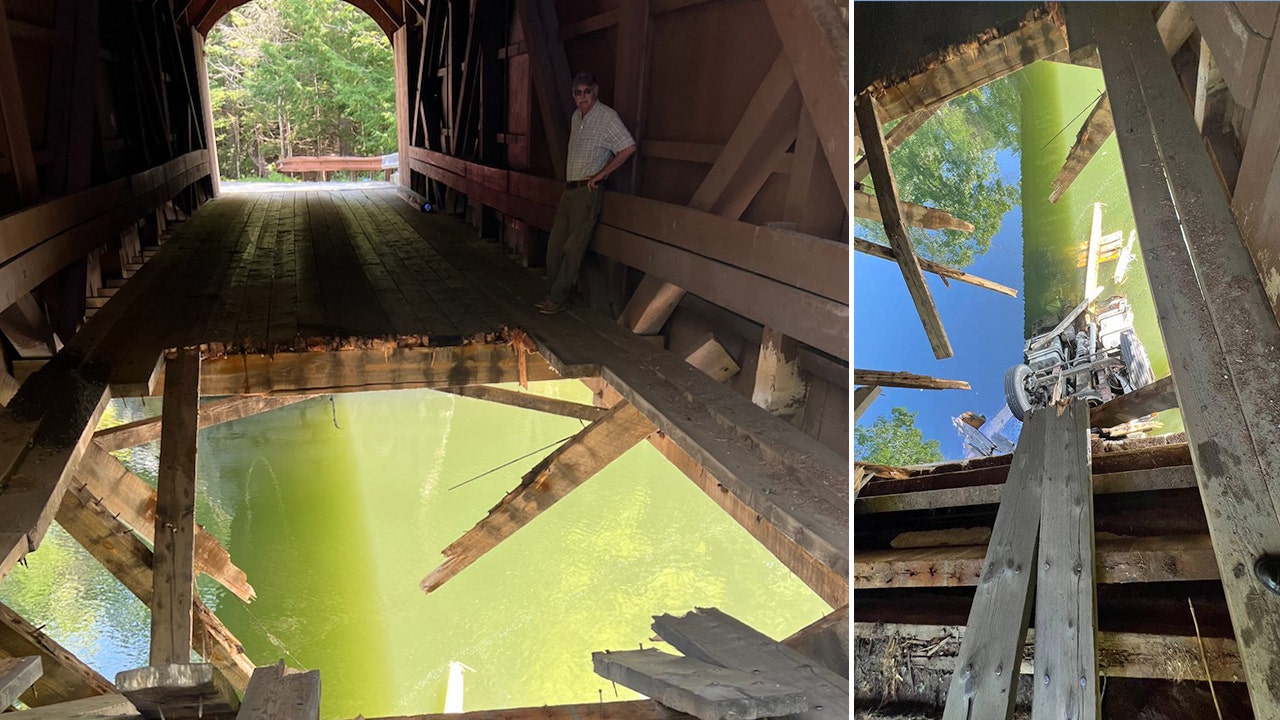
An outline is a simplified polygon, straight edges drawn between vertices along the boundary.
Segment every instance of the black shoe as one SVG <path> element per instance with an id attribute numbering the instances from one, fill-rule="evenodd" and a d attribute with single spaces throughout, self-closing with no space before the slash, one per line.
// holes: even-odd
<path id="1" fill-rule="evenodd" d="M 1273 593 L 1280 594 L 1280 556 L 1270 555 L 1259 558 L 1254 565 L 1254 573 L 1259 582 L 1267 589 Z"/>

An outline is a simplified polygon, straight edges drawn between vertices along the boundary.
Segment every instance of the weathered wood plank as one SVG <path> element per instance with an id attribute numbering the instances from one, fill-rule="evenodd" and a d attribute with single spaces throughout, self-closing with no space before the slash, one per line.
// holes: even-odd
<path id="1" fill-rule="evenodd" d="M 1061 426 L 1055 407 L 1034 411 L 1023 428 L 1003 492 L 993 531 L 967 625 L 969 629 L 949 688 L 944 717 L 948 720 L 960 720 L 973 717 L 1010 718 L 1014 705 L 1016 677 L 1012 671 L 1020 659 L 1031 607 L 1040 519 L 1041 493 L 1040 473 L 1052 438 L 1057 438 Z"/>
<path id="2" fill-rule="evenodd" d="M 880 394 L 881 390 L 880 386 L 876 385 L 857 387 L 854 394 L 854 419 L 856 423 Z"/>
<path id="3" fill-rule="evenodd" d="M 15 657 L 37 656 L 41 661 L 42 674 L 29 690 L 22 693 L 20 699 L 30 707 L 59 703 L 115 692 L 111 683 L 9 607 L 0 603 L 0 656 Z"/>
<path id="4" fill-rule="evenodd" d="M 47 704 L 22 711 L 24 720 L 71 720 L 75 718 L 84 718 L 88 720 L 96 720 L 137 718 L 138 711 L 122 694 L 112 693 L 52 704 Z"/>
<path id="5" fill-rule="evenodd" d="M 1260 718 L 1280 718 L 1280 598 L 1265 591 L 1252 576 L 1252 563 L 1262 555 L 1280 553 L 1280 524 L 1272 478 L 1280 464 L 1280 449 L 1261 439 L 1271 437 L 1278 420 L 1273 400 L 1280 391 L 1272 368 L 1280 359 L 1280 334 L 1255 269 L 1220 191 L 1182 92 L 1151 21 L 1135 8 L 1120 6 L 1105 18 L 1090 12 L 1116 119 L 1117 135 L 1148 272 L 1200 487 L 1255 713 Z"/>
<path id="6" fill-rule="evenodd" d="M 736 717 L 745 720 L 789 715 L 807 710 L 810 705 L 803 691 L 778 684 L 767 677 L 721 667 L 690 658 L 670 655 L 654 649 L 591 653 L 596 674 L 660 701 L 664 705 L 690 714 L 702 720 L 729 720 Z"/>
<path id="7" fill-rule="evenodd" d="M 302 672 L 285 668 L 283 660 L 276 665 L 260 667 L 255 669 L 237 715 L 237 720 L 318 720 L 321 690 L 320 674 L 318 670 Z"/>
<path id="8" fill-rule="evenodd" d="M 150 663 L 155 666 L 189 662 L 191 652 L 195 530 L 194 520 L 197 440 L 197 420 L 200 376 L 200 354 L 198 348 L 183 348 L 167 361 L 155 520 Z"/>
<path id="9" fill-rule="evenodd" d="M 799 345 L 774 327 L 764 326 L 758 354 L 754 387 L 752 393 L 752 403 L 778 417 L 793 418 L 803 410 L 807 384 L 801 374 L 799 364 Z"/>
<path id="10" fill-rule="evenodd" d="M 1045 409 L 1058 414 L 1042 463 L 1040 538 L 1036 572 L 1036 633 L 1037 683 L 1033 701 L 1033 719 L 1038 720 L 1068 716 L 1085 720 L 1100 716 L 1100 698 L 1095 649 L 1096 616 L 1095 565 L 1092 486 L 1089 469 L 1088 405 L 1079 399 L 1066 407 Z"/>
<path id="11" fill-rule="evenodd" d="M 1215 682 L 1240 682 L 1244 677 L 1235 641 L 1230 639 L 1126 633 L 1098 632 L 1097 637 L 1097 660 L 1100 674 L 1108 677 L 1166 679 L 1176 681 L 1205 681 L 1207 664 L 1201 658 L 1199 644 L 1203 643 L 1210 675 Z M 921 640 L 923 647 L 934 649 L 929 656 L 912 655 L 912 666 L 943 670 L 953 668 L 966 630 L 964 626 L 913 625 L 854 622 L 855 637 L 870 641 L 893 638 L 903 641 Z M 1033 673 L 1035 631 L 1031 629 L 1019 668 L 1020 674 L 1029 675 Z"/>
<path id="12" fill-rule="evenodd" d="M 202 718 L 206 713 L 212 716 L 224 716 L 237 712 L 240 704 L 235 690 L 213 665 L 182 662 L 143 667 L 118 673 L 116 677 L 116 686 L 145 719 L 152 720 Z"/>
<path id="13" fill-rule="evenodd" d="M 767 6 L 821 143 L 833 176 L 844 199 L 849 198 L 849 132 L 848 121 L 849 87 L 849 26 L 833 4 L 817 0 L 767 0 Z"/>
<path id="14" fill-rule="evenodd" d="M 601 418 L 576 435 L 524 475 L 521 484 L 507 494 L 475 527 L 442 551 L 445 561 L 422 580 L 421 587 L 426 594 L 435 590 L 583 483 L 657 429 L 648 419 L 629 403 L 623 402 L 614 406 Z"/>
<path id="15" fill-rule="evenodd" d="M 884 145 L 884 139 L 873 101 L 869 95 L 860 95 L 855 102 L 855 114 L 862 132 L 868 159 L 877 191 L 876 197 L 886 231 L 903 276 L 935 355 L 939 359 L 951 357 L 953 353 L 903 222 L 896 184 Z"/>
<path id="16" fill-rule="evenodd" d="M 1073 183 L 1102 145 L 1114 133 L 1115 127 L 1108 95 L 1104 92 L 1098 100 L 1078 132 L 1074 143 L 1063 166 L 1051 184 L 1050 203 L 1056 203 Z"/>
<path id="17" fill-rule="evenodd" d="M 1267 63 L 1271 41 L 1269 34 L 1274 27 L 1268 29 L 1267 37 L 1254 31 L 1243 18 L 1235 2 L 1214 3 L 1216 4 L 1187 3 L 1191 17 L 1203 40 L 1214 48 L 1214 58 L 1224 80 L 1231 91 L 1233 99 L 1244 108 L 1254 108 L 1257 99 L 1260 81 Z"/>
<path id="18" fill-rule="evenodd" d="M 1120 396 L 1090 410 L 1090 426 L 1106 428 L 1143 417 L 1150 414 L 1178 407 L 1178 400 L 1172 377 L 1166 376 L 1133 392 Z"/>
<path id="19" fill-rule="evenodd" d="M 1211 541 L 1207 535 L 1180 535 L 1136 538 L 1110 538 L 1097 541 L 1096 582 L 1102 584 L 1111 584 L 1214 580 L 1219 578 Z M 864 551 L 854 554 L 853 583 L 854 590 L 914 587 L 955 587 L 980 585 L 989 545 L 962 545 Z"/>
<path id="20" fill-rule="evenodd" d="M 849 658 L 849 606 L 845 604 L 838 607 L 831 613 L 800 629 L 781 642 L 786 645 L 809 657 L 843 678 L 848 679 L 850 667 Z"/>
<path id="21" fill-rule="evenodd" d="M 563 43 L 557 35 L 559 25 L 554 4 L 548 0 L 516 0 L 516 17 L 523 30 L 524 41 L 528 49 L 535 90 L 552 161 L 557 180 L 569 180 L 565 176 L 568 141 L 568 124 L 572 113 L 569 107 L 571 99 L 571 74 Z"/>
<path id="22" fill-rule="evenodd" d="M 90 445 L 74 475 L 102 505 L 128 525 L 145 540 L 154 545 L 157 501 L 157 493 L 139 477 L 108 453 L 95 445 Z M 207 533 L 201 525 L 195 524 L 195 571 L 204 573 L 246 602 L 252 601 L 256 595 L 244 572 L 232 562 L 229 553 L 217 539 Z"/>
<path id="23" fill-rule="evenodd" d="M 238 396 L 225 398 L 202 404 L 198 414 L 198 428 L 202 429 L 266 412 L 310 399 L 314 395 Z M 117 426 L 96 431 L 93 436 L 94 443 L 102 450 L 110 452 L 148 443 L 159 439 L 161 434 L 161 416 L 152 417 Z"/>
<path id="24" fill-rule="evenodd" d="M 849 682 L 789 647 L 771 639 L 736 619 L 714 608 L 699 608 L 680 617 L 665 614 L 654 617 L 653 629 L 665 641 L 687 656 L 701 661 L 760 676 L 785 686 L 793 687 L 805 693 L 809 708 L 794 715 L 804 720 L 823 720 L 849 717 Z"/>
<path id="25" fill-rule="evenodd" d="M 29 690 L 42 674 L 42 664 L 39 656 L 24 656 L 18 657 L 0 658 L 0 707 L 8 708 L 18 700 L 20 696 Z"/>
<path id="26" fill-rule="evenodd" d="M 579 403 L 546 397 L 527 392 L 520 392 L 482 385 L 473 385 L 456 388 L 440 388 L 441 392 L 533 410 L 540 412 L 594 422 L 607 414 L 605 409 Z"/>
<path id="27" fill-rule="evenodd" d="M 618 319 L 619 323 L 639 335 L 653 335 L 658 334 L 685 295 L 684 289 L 662 280 L 651 274 L 646 274 L 629 299 Z"/>
<path id="28" fill-rule="evenodd" d="M 923 389 L 955 389 L 966 390 L 970 389 L 970 384 L 966 381 L 942 379 L 907 372 L 854 369 L 853 374 L 854 383 L 869 386 L 914 388 Z"/>
<path id="29" fill-rule="evenodd" d="M 741 369 L 721 344 L 717 341 L 712 333 L 708 333 L 697 347 L 685 355 L 685 361 L 714 379 L 723 382 L 737 374 Z"/>
<path id="30" fill-rule="evenodd" d="M 950 229 L 968 233 L 974 231 L 974 227 L 971 223 L 955 217 L 948 211 L 898 200 L 903 225 L 928 229 Z M 859 218 L 883 222 L 883 217 L 876 194 L 858 190 L 853 193 L 854 213 Z"/>
<path id="31" fill-rule="evenodd" d="M 1017 297 L 1017 290 L 992 281 L 921 258 L 917 258 L 922 270 L 938 275 L 946 279 L 953 279 L 961 282 L 996 291 L 1011 297 Z M 855 251 L 896 262 L 896 254 L 892 248 L 854 237 L 854 247 Z"/>

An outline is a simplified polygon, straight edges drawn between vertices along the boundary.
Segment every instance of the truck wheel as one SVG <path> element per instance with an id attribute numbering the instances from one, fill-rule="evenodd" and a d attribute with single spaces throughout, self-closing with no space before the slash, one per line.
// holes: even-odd
<path id="1" fill-rule="evenodd" d="M 1026 381 L 1031 373 L 1030 367 L 1025 364 L 1020 364 L 1011 367 L 1007 370 L 1004 379 L 1004 387 L 1007 403 L 1013 415 L 1017 420 L 1025 422 L 1033 407 L 1031 400 L 1026 387 Z"/>
<path id="2" fill-rule="evenodd" d="M 1145 349 L 1134 330 L 1126 329 L 1121 332 L 1120 339 L 1120 349 L 1122 359 L 1128 371 L 1129 378 L 1134 390 L 1138 389 L 1154 382 L 1155 378 Z"/>

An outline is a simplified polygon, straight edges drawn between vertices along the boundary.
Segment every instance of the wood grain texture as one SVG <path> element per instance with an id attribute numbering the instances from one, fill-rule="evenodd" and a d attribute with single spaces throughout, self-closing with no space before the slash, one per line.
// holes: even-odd
<path id="1" fill-rule="evenodd" d="M 148 666 L 121 672 L 116 675 L 116 686 L 147 720 L 203 718 L 206 713 L 212 716 L 229 716 L 238 710 L 240 703 L 235 690 L 213 665 L 182 662 Z"/>
<path id="2" fill-rule="evenodd" d="M 855 383 L 867 386 L 894 387 L 941 390 L 949 389 L 969 390 L 970 386 L 967 381 L 943 379 L 907 372 L 869 370 L 864 369 L 853 369 L 853 379 Z"/>
<path id="3" fill-rule="evenodd" d="M 278 664 L 255 668 L 236 720 L 319 720 L 321 687 L 320 671 L 316 670 L 301 672 L 286 668 L 282 659 Z"/>
<path id="4" fill-rule="evenodd" d="M 1017 298 L 1017 290 L 995 282 L 921 258 L 918 261 L 922 270 L 941 276 L 946 279 L 950 279 L 995 291 L 1013 297 Z M 853 246 L 855 251 L 896 262 L 896 255 L 892 248 L 874 243 L 855 236 Z"/>
<path id="5" fill-rule="evenodd" d="M 42 674 L 42 663 L 39 656 L 16 657 L 0 658 L 0 706 L 7 708 L 13 705 L 22 695 L 28 691 Z"/>
<path id="6" fill-rule="evenodd" d="M 37 657 L 41 659 L 42 674 L 29 689 L 20 696 L 21 700 L 32 708 L 115 692 L 114 685 L 9 607 L 0 603 L 0 655 L 11 657 Z"/>

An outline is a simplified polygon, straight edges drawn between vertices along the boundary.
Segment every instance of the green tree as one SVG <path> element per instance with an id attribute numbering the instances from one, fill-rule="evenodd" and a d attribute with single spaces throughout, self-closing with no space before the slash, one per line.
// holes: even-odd
<path id="1" fill-rule="evenodd" d="M 901 200 L 942 209 L 974 225 L 974 232 L 909 228 L 909 235 L 918 255 L 955 268 L 964 268 L 989 250 L 991 238 L 999 231 L 1004 214 L 1020 203 L 1020 182 L 1007 183 L 1001 178 L 995 155 L 1001 151 L 1021 154 L 1021 118 L 1020 95 L 1012 75 L 950 101 L 904 142 L 890 157 Z M 882 225 L 873 221 L 857 220 L 858 228 L 868 240 L 888 245 Z"/>
<path id="2" fill-rule="evenodd" d="M 879 416 L 870 427 L 858 426 L 855 430 L 855 457 L 859 460 L 872 463 L 897 466 L 937 462 L 944 459 L 938 440 L 924 440 L 922 432 L 914 426 L 917 413 L 912 413 L 901 407 L 894 407 L 890 417 Z"/>

